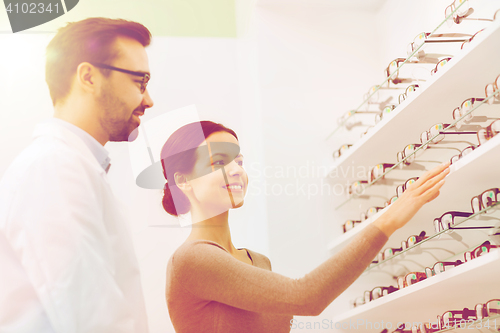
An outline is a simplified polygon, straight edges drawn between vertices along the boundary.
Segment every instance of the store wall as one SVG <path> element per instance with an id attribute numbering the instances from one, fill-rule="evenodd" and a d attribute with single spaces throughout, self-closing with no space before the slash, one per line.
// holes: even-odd
<path id="1" fill-rule="evenodd" d="M 325 225 L 336 222 L 330 208 L 335 204 L 330 193 L 333 189 L 324 182 L 325 171 L 332 163 L 331 155 L 336 142 L 325 140 L 335 127 L 337 117 L 361 103 L 361 97 L 370 87 L 369 83 L 377 80 L 380 71 L 374 12 L 340 10 L 327 6 L 275 6 L 257 5 L 255 12 L 258 29 L 257 37 L 258 41 L 259 69 L 266 168 L 266 193 L 268 212 L 270 258 L 275 272 L 294 278 L 300 278 L 315 268 L 327 258 L 326 243 L 332 236 L 325 232 Z M 327 309 L 318 317 L 296 317 L 297 325 L 329 319 L 333 316 L 332 309 Z M 313 332 L 316 330 L 296 330 L 291 331 Z"/>

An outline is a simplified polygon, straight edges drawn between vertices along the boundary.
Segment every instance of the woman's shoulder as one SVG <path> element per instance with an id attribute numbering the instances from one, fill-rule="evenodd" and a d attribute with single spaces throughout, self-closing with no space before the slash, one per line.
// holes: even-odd
<path id="1" fill-rule="evenodd" d="M 190 240 L 186 241 L 174 252 L 169 261 L 168 265 L 178 267 L 186 265 L 191 266 L 200 263 L 206 264 L 210 262 L 221 262 L 234 259 L 224 247 L 217 243 L 209 240 L 197 239 L 195 240 Z M 268 257 L 258 252 L 245 248 L 249 253 L 253 263 L 253 266 L 271 270 L 271 264 Z"/>
<path id="2" fill-rule="evenodd" d="M 271 271 L 272 269 L 271 263 L 269 258 L 263 254 L 254 251 L 247 248 L 246 250 L 249 252 L 253 262 L 254 266 L 266 269 Z"/>

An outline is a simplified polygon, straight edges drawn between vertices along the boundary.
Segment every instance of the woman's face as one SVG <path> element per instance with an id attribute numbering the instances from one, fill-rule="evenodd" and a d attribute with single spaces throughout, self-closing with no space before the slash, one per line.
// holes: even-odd
<path id="1" fill-rule="evenodd" d="M 239 144 L 236 138 L 228 132 L 217 132 L 210 135 L 196 150 L 197 160 L 192 171 L 187 177 L 192 189 L 191 203 L 201 208 L 205 214 L 209 214 L 215 216 L 225 212 L 230 209 L 239 207 L 243 205 L 245 193 L 247 192 L 248 180 L 247 174 L 243 167 L 243 157 L 239 151 Z"/>

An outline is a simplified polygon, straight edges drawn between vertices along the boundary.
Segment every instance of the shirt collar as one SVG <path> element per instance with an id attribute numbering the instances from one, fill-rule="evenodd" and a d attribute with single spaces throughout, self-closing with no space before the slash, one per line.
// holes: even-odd
<path id="1" fill-rule="evenodd" d="M 82 129 L 64 120 L 57 118 L 52 118 L 48 121 L 52 121 L 65 127 L 82 139 L 82 140 L 92 153 L 98 162 L 105 171 L 108 172 L 110 166 L 110 162 L 109 153 L 95 138 L 88 133 Z"/>

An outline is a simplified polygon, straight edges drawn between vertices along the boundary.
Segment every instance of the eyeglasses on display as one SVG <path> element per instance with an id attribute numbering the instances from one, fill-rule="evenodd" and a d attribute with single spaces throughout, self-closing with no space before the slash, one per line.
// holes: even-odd
<path id="1" fill-rule="evenodd" d="M 376 264 L 380 263 L 385 260 L 387 260 L 394 256 L 396 253 L 401 252 L 415 245 L 430 237 L 426 236 L 426 232 L 422 231 L 419 235 L 412 235 L 407 238 L 407 240 L 402 240 L 400 248 L 387 248 L 380 252 L 377 256 L 376 260 L 372 261 L 372 264 Z"/>
<path id="2" fill-rule="evenodd" d="M 342 225 L 343 231 L 345 233 L 350 230 L 354 228 L 356 224 L 359 224 L 363 222 L 360 220 L 348 220 Z"/>
<path id="3" fill-rule="evenodd" d="M 489 98 L 486 103 L 490 104 L 488 105 L 494 104 L 494 102 L 500 102 L 500 94 L 498 94 L 499 89 L 500 85 L 500 75 L 498 75 L 493 83 L 488 84 L 485 88 L 485 92 L 486 98 Z"/>
<path id="4" fill-rule="evenodd" d="M 471 310 L 465 307 L 463 310 L 446 311 L 442 316 L 438 316 L 437 324 L 438 322 L 438 328 L 442 330 L 452 328 L 456 326 L 461 322 L 468 320 L 469 318 L 473 319 L 477 319 L 475 310 Z"/>
<path id="5" fill-rule="evenodd" d="M 351 147 L 352 147 L 352 144 L 344 144 L 338 149 L 334 151 L 333 156 L 334 158 L 338 158 L 346 151 Z"/>
<path id="6" fill-rule="evenodd" d="M 483 304 L 477 304 L 474 308 L 476 312 L 476 317 L 481 320 L 492 316 L 499 315 L 500 315 L 500 299 L 493 299 Z"/>
<path id="7" fill-rule="evenodd" d="M 399 289 L 402 289 L 410 286 L 427 278 L 426 274 L 422 272 L 411 272 L 403 276 L 398 277 L 397 280 L 398 285 Z"/>
<path id="8" fill-rule="evenodd" d="M 418 90 L 419 90 L 419 85 L 417 84 L 412 84 L 406 88 L 404 93 L 400 94 L 398 100 L 399 104 L 400 104 L 405 100 L 407 99 L 409 95 Z"/>
<path id="9" fill-rule="evenodd" d="M 485 209 L 494 205 L 500 201 L 500 189 L 498 188 L 492 188 L 482 192 L 479 196 L 475 196 L 471 199 L 471 203 L 472 211 L 475 213 Z"/>
<path id="10" fill-rule="evenodd" d="M 468 45 L 474 40 L 474 38 L 481 34 L 484 30 L 485 29 L 481 29 L 468 39 L 463 42 L 461 46 L 461 50 L 469 46 Z"/>
<path id="11" fill-rule="evenodd" d="M 461 325 L 465 326 L 460 328 L 471 327 L 471 319 L 479 320 L 480 321 L 490 317 L 496 316 L 500 314 L 500 299 L 492 299 L 483 304 L 479 303 L 472 309 L 465 308 L 462 310 L 447 311 L 442 315 L 438 315 L 436 323 L 421 323 L 420 325 L 412 327 L 412 333 L 431 333 L 440 331 L 446 329 L 451 329 Z M 481 331 L 482 325 L 479 327 L 474 327 Z M 489 326 L 485 325 L 484 328 L 489 330 Z M 496 329 L 496 325 L 492 328 Z"/>
<path id="12" fill-rule="evenodd" d="M 448 57 L 441 59 L 431 71 L 431 75 L 432 75 L 436 74 L 438 70 L 446 65 L 452 58 L 451 57 Z"/>
<path id="13" fill-rule="evenodd" d="M 376 287 L 374 288 L 370 291 L 365 291 L 364 296 L 364 304 L 382 297 L 399 290 L 399 289 L 393 286 L 388 286 L 390 287 Z"/>
<path id="14" fill-rule="evenodd" d="M 455 224 L 455 218 L 458 217 L 466 217 L 466 218 L 474 214 L 473 213 L 456 211 L 448 211 L 441 215 L 441 217 L 434 219 L 433 223 L 435 232 L 438 233 L 447 230 L 452 229 Z"/>
<path id="15" fill-rule="evenodd" d="M 440 43 L 459 42 L 463 42 L 467 40 L 466 38 L 454 39 L 444 39 L 451 37 L 470 37 L 470 34 L 456 33 L 447 33 L 435 34 L 424 32 L 419 33 L 407 47 L 407 55 L 416 57 L 421 58 L 425 57 L 425 52 L 421 49 L 417 54 L 413 54 L 422 44 L 427 43 Z"/>
<path id="16" fill-rule="evenodd" d="M 471 121 L 473 117 L 471 110 L 473 110 L 475 102 L 481 102 L 488 98 L 487 104 L 498 104 L 500 103 L 498 86 L 499 82 L 499 75 L 493 83 L 486 85 L 485 90 L 486 98 L 471 98 L 467 99 L 462 102 L 460 107 L 455 108 L 452 113 L 453 120 L 457 122 L 453 125 L 458 129 L 465 123 Z M 496 95 L 496 97 L 493 96 Z"/>
<path id="17" fill-rule="evenodd" d="M 396 189 L 396 193 L 398 197 L 402 195 L 408 188 L 409 186 L 417 181 L 419 177 L 413 177 L 405 181 L 405 183 L 397 186 Z"/>
<path id="18" fill-rule="evenodd" d="M 124 73 L 129 74 L 136 76 L 142 77 L 142 79 L 140 89 L 141 95 L 145 92 L 148 83 L 151 77 L 149 73 L 134 71 L 132 71 L 112 66 L 106 64 L 98 63 L 90 63 L 94 66 L 105 69 L 117 71 Z"/>
<path id="19" fill-rule="evenodd" d="M 457 260 L 453 262 L 437 262 L 431 267 L 427 267 L 425 268 L 425 272 L 428 278 L 446 271 L 448 267 L 453 268 L 464 263 L 460 260 Z"/>
<path id="20" fill-rule="evenodd" d="M 366 212 L 361 213 L 360 217 L 362 222 L 373 216 L 378 212 L 383 209 L 385 208 L 383 207 L 374 206 L 369 208 L 368 208 Z"/>
<path id="21" fill-rule="evenodd" d="M 377 178 L 382 177 L 381 179 L 382 179 L 386 176 L 383 176 L 387 169 L 391 168 L 396 164 L 385 163 L 381 163 L 383 164 L 378 164 L 370 170 L 369 176 L 368 180 L 370 183 L 376 180 Z"/>
<path id="22" fill-rule="evenodd" d="M 473 146 L 469 146 L 463 149 L 459 155 L 455 155 L 451 157 L 450 161 L 450 165 L 457 162 L 460 159 L 466 156 L 472 152 L 472 151 L 478 147 L 478 145 L 471 145 Z"/>
<path id="23" fill-rule="evenodd" d="M 385 107 L 384 108 L 384 109 L 377 114 L 375 116 L 375 123 L 376 123 L 380 122 L 383 118 L 385 116 L 393 111 L 396 107 L 396 105 L 390 105 Z"/>
<path id="24" fill-rule="evenodd" d="M 466 251 L 464 254 L 464 260 L 467 262 L 484 255 L 488 253 L 493 249 L 500 248 L 500 246 L 494 245 L 491 244 L 490 241 L 485 241 L 480 245 L 473 250 L 471 251 Z"/>
<path id="25" fill-rule="evenodd" d="M 447 23 L 448 21 L 448 26 L 452 26 L 453 23 L 458 24 L 462 23 L 464 20 L 487 21 L 495 21 L 497 17 L 498 10 L 494 13 L 493 19 L 483 18 L 470 18 L 469 16 L 474 13 L 474 9 L 468 5 L 468 0 L 454 0 L 453 3 L 446 7 L 445 12 L 445 18 L 448 18 Z"/>
<path id="26" fill-rule="evenodd" d="M 485 128 L 481 128 L 477 133 L 477 134 L 479 145 L 481 145 L 495 136 L 499 133 L 500 133 L 500 119 L 496 119 L 498 120 L 493 121 L 490 125 Z"/>
<path id="27" fill-rule="evenodd" d="M 348 194 L 351 196 L 356 195 L 360 195 L 364 192 L 365 188 L 365 184 L 368 184 L 368 181 L 360 180 L 359 180 L 352 183 L 348 186 Z"/>
<path id="28" fill-rule="evenodd" d="M 389 82 L 391 82 L 396 85 L 402 83 L 411 83 L 417 80 L 413 78 L 403 78 L 399 77 L 399 68 L 402 63 L 409 64 L 435 64 L 438 60 L 425 59 L 414 61 L 407 60 L 406 58 L 397 58 L 391 61 L 384 71 L 387 78 Z M 418 80 L 421 81 L 426 81 L 424 80 Z"/>

